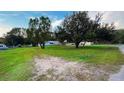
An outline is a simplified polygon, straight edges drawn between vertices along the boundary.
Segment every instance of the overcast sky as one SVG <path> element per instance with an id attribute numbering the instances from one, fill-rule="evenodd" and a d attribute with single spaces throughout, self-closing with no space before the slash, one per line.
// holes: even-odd
<path id="1" fill-rule="evenodd" d="M 50 12 L 46 11 L 42 12 L 34 11 L 36 12 L 31 11 L 33 12 L 15 12 L 17 11 L 11 12 L 11 11 L 9 12 L 5 11 L 7 12 L 1 11 L 0 14 L 0 37 L 4 36 L 2 35 L 4 34 L 9 31 L 10 31 L 11 28 L 16 27 L 23 27 L 27 28 L 28 26 L 28 22 L 30 18 L 44 16 L 48 16 L 52 21 L 52 26 L 53 30 L 57 25 L 60 25 L 66 15 L 68 15 L 72 12 L 66 11 L 60 11 L 62 12 L 56 11 Z M 124 12 L 118 12 L 120 11 L 116 12 L 112 11 L 109 12 L 103 11 L 100 13 L 103 13 L 103 17 L 102 22 L 106 23 L 110 23 L 114 22 L 115 25 L 117 29 L 122 28 L 124 28 Z M 99 11 L 91 11 L 93 12 L 89 12 L 89 18 L 90 16 L 93 20 L 95 16 L 98 12 Z"/>

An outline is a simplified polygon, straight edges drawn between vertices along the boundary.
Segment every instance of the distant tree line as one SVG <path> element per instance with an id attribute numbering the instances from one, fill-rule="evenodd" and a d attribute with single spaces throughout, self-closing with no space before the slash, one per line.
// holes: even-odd
<path id="1" fill-rule="evenodd" d="M 84 44 L 83 46 L 84 46 L 86 41 L 88 41 L 96 43 L 115 43 L 117 44 L 124 43 L 124 30 L 115 30 L 115 27 L 113 23 L 111 24 L 105 23 L 101 23 L 102 18 L 102 14 L 98 13 L 95 18 L 94 20 L 89 17 L 87 11 L 84 11 L 80 12 L 74 12 L 67 16 L 65 18 L 61 24 L 61 25 L 56 27 L 55 31 L 51 31 L 51 21 L 48 17 L 44 17 L 44 16 L 34 18 L 30 18 L 29 23 L 29 27 L 27 28 L 14 28 L 9 32 L 5 35 L 5 42 L 8 46 L 27 45 L 32 44 L 32 46 L 38 46 L 38 44 L 42 47 L 40 48 L 45 48 L 45 42 L 49 40 L 57 40 L 61 42 L 61 44 L 64 44 L 64 41 L 71 42 L 75 43 L 75 47 L 78 48 L 81 41 L 82 42 L 83 40 Z"/>
<path id="2" fill-rule="evenodd" d="M 25 44 L 26 42 L 26 38 L 25 40 L 26 35 L 25 31 L 27 30 L 23 28 L 13 28 L 12 30 L 5 35 L 5 44 L 8 46 L 16 46 L 20 44 L 21 45 Z"/>

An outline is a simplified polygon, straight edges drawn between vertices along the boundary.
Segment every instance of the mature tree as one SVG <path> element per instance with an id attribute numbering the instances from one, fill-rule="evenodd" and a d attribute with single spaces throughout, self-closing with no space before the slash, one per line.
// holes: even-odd
<path id="1" fill-rule="evenodd" d="M 25 32 L 22 32 L 25 30 L 22 28 L 12 28 L 12 30 L 5 35 L 5 43 L 10 46 L 15 46 L 20 44 L 23 45 L 25 41 L 24 38 L 25 36 Z"/>
<path id="2" fill-rule="evenodd" d="M 47 17 L 41 16 L 39 19 L 39 26 L 38 30 L 39 38 L 40 45 L 43 45 L 40 47 L 44 49 L 45 47 L 45 40 L 46 42 L 49 38 L 47 37 L 50 37 L 50 33 L 51 23 L 50 19 Z"/>
<path id="3" fill-rule="evenodd" d="M 21 36 L 10 35 L 12 34 L 8 35 L 5 37 L 5 44 L 9 46 L 16 46 L 21 44 L 22 46 L 24 43 L 24 38 Z"/>
<path id="4" fill-rule="evenodd" d="M 102 24 L 102 26 L 100 20 L 101 22 L 102 16 L 103 14 L 98 13 L 95 18 L 94 20 L 91 20 L 88 15 L 88 12 L 84 11 L 85 12 L 74 12 L 69 16 L 66 17 L 61 27 L 58 28 L 58 34 L 57 32 L 58 38 L 59 39 L 63 41 L 67 38 L 68 39 L 75 43 L 77 49 L 79 45 L 79 43 L 83 41 L 84 42 L 83 46 L 84 46 L 86 41 L 99 42 L 104 43 L 102 42 L 106 43 L 107 42 L 111 43 L 114 37 L 114 34 L 113 34 L 115 30 L 114 29 L 114 24 L 108 25 L 110 24 Z"/>
<path id="5" fill-rule="evenodd" d="M 85 36 L 91 29 L 90 19 L 88 15 L 88 12 L 84 11 L 85 12 L 73 12 L 73 14 L 69 16 L 66 17 L 63 23 L 64 29 L 65 27 L 66 32 L 72 41 L 73 42 L 75 43 L 77 49 L 79 47 L 79 43 L 82 41 L 86 41 L 85 38 L 86 40 Z"/>
<path id="6" fill-rule="evenodd" d="M 49 38 L 50 36 L 51 38 L 50 32 L 51 22 L 49 18 L 47 17 L 41 16 L 40 18 L 36 18 L 32 19 L 32 17 L 29 21 L 29 28 L 27 30 L 28 39 L 29 39 L 33 46 L 35 46 L 39 44 L 40 44 L 41 48 L 45 48 L 45 40 L 46 42 Z"/>

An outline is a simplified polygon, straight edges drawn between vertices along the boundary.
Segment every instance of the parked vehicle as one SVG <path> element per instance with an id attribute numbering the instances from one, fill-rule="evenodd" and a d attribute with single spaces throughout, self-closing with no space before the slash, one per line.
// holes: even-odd
<path id="1" fill-rule="evenodd" d="M 9 48 L 4 44 L 0 44 L 0 50 L 4 50 Z"/>

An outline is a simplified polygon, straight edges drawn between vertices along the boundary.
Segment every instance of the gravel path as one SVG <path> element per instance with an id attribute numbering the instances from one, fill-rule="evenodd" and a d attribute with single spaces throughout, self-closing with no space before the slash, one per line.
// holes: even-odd
<path id="1" fill-rule="evenodd" d="M 57 57 L 52 57 L 48 56 L 50 57 L 38 58 L 37 56 L 34 60 L 34 65 L 33 78 L 29 79 L 31 80 L 35 80 L 33 81 L 40 80 L 44 80 L 44 81 L 46 80 L 51 81 L 49 80 L 56 81 L 54 80 L 61 81 L 59 80 L 65 81 L 69 81 L 86 80 L 107 80 L 109 78 L 110 72 L 111 74 L 113 70 L 112 69 L 111 71 L 109 66 L 102 65 L 100 66 L 91 64 L 87 64 L 84 62 L 81 63 L 77 62 L 69 62 Z M 108 70 L 109 68 L 109 72 Z"/>

